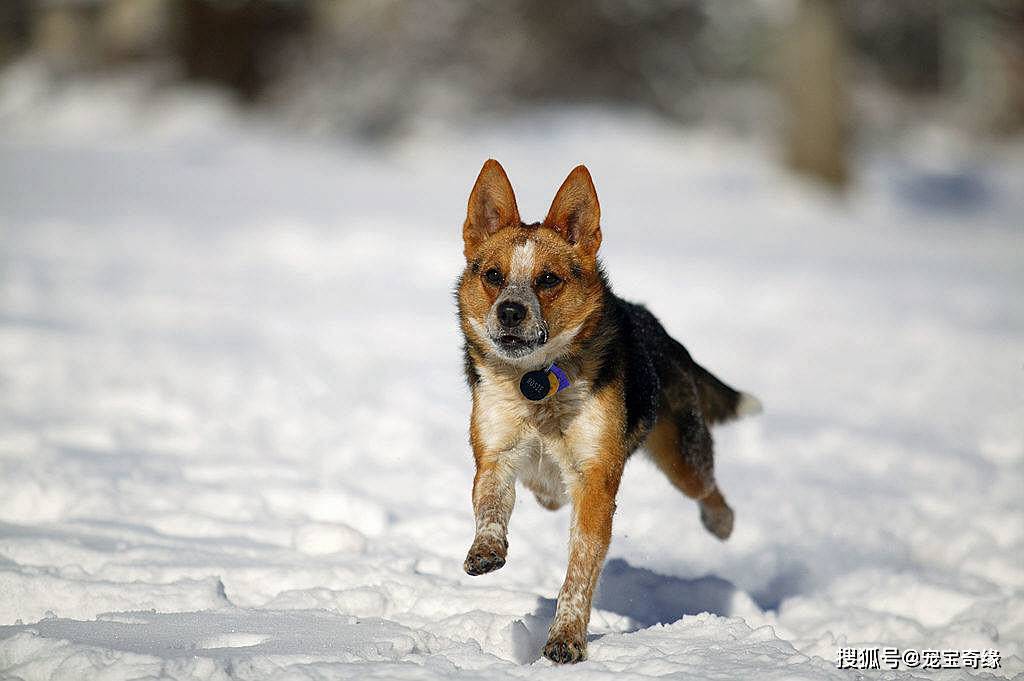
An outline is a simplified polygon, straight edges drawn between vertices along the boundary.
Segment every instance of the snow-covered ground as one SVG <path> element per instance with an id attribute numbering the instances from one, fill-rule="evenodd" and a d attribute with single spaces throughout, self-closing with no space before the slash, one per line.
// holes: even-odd
<path id="1" fill-rule="evenodd" d="M 860 182 L 846 199 L 831 198 L 784 175 L 767 151 L 709 131 L 685 132 L 632 116 L 562 111 L 482 124 L 468 131 L 429 126 L 389 150 L 305 140 L 236 114 L 207 95 L 141 92 L 130 83 L 71 84 L 52 92 L 27 70 L 0 80 L 0 626 L 0 677 L 7 679 L 328 679 L 538 678 L 853 679 L 857 672 L 835 668 L 840 647 L 1001 651 L 1002 667 L 994 670 L 899 670 L 890 679 L 1024 674 L 1024 226 L 1024 154 L 1019 147 L 974 158 L 929 135 L 859 161 Z M 471 579 L 460 568 L 472 535 L 468 410 L 451 288 L 461 265 L 460 229 L 466 197 L 483 159 L 500 158 L 514 182 L 524 217 L 539 218 L 570 167 L 587 162 L 602 198 L 605 262 L 618 293 L 647 303 L 703 364 L 765 402 L 765 415 L 717 430 L 718 478 L 738 516 L 734 536 L 722 544 L 702 530 L 694 502 L 680 496 L 640 454 L 626 468 L 609 556 L 593 616 L 589 660 L 569 671 L 538 659 L 566 561 L 567 512 L 550 513 L 522 494 L 511 521 L 509 563 L 497 573 Z"/>

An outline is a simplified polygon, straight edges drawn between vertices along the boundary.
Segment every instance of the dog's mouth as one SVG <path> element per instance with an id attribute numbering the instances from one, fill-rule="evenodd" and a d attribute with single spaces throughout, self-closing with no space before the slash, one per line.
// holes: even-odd
<path id="1" fill-rule="evenodd" d="M 513 334 L 502 334 L 495 339 L 496 345 L 503 350 L 512 353 L 517 353 L 525 349 L 533 346 L 533 343 L 523 337 Z"/>
<path id="2" fill-rule="evenodd" d="M 543 345 L 546 341 L 546 334 L 541 333 L 540 337 L 534 338 L 527 338 L 520 335 L 506 332 L 492 338 L 495 345 L 501 352 L 507 356 L 515 358 L 522 357 L 530 353 L 537 348 Z"/>

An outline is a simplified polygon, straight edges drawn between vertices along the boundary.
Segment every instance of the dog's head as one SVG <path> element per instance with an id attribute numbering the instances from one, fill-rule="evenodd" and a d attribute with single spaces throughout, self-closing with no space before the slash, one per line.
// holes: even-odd
<path id="1" fill-rule="evenodd" d="M 512 187 L 500 163 L 489 159 L 484 165 L 470 195 L 463 235 L 467 266 L 459 285 L 458 295 L 464 333 L 486 354 L 522 368 L 539 368 L 569 349 L 602 304 L 603 282 L 596 255 L 601 241 L 599 202 L 589 171 L 582 164 L 574 169 L 559 188 L 543 223 L 526 224 L 521 221 Z"/>

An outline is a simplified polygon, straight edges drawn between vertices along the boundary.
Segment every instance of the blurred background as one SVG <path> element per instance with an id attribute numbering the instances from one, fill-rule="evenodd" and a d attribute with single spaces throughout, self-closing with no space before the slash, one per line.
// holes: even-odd
<path id="1" fill-rule="evenodd" d="M 31 58 L 57 80 L 107 72 L 134 72 L 157 89 L 188 81 L 221 88 L 243 105 L 277 117 L 299 130 L 386 143 L 425 124 L 466 122 L 485 114 L 504 114 L 543 106 L 573 104 L 650 112 L 678 126 L 714 126 L 771 140 L 787 167 L 840 188 L 851 180 L 851 156 L 866 145 L 887 145 L 908 130 L 936 126 L 962 132 L 969 141 L 988 142 L 1019 133 L 1024 125 L 1024 3 L 1019 0 L 745 0 L 741 2 L 654 0 L 647 2 L 514 0 L 498 3 L 452 0 L 7 0 L 0 7 L 0 67 Z"/>
<path id="2" fill-rule="evenodd" d="M 211 645 L 156 615 L 127 639 L 94 621 L 102 613 L 148 610 L 194 613 L 209 631 L 257 626 L 214 617 L 227 603 L 262 610 L 267 637 L 291 636 L 290 610 L 316 630 L 317 612 L 384 618 L 416 647 L 391 646 L 409 674 L 434 668 L 436 651 L 454 650 L 451 665 L 493 671 L 537 659 L 564 571 L 568 512 L 550 514 L 521 493 L 510 528 L 510 563 L 481 582 L 460 569 L 472 535 L 472 459 L 466 434 L 470 404 L 451 289 L 463 267 L 461 227 L 471 186 L 486 158 L 499 158 L 511 178 L 524 219 L 539 219 L 571 167 L 585 162 L 594 176 L 602 207 L 602 258 L 619 295 L 648 305 L 703 366 L 765 402 L 765 415 L 716 430 L 716 476 L 737 514 L 736 532 L 727 544 L 706 535 L 694 506 L 638 455 L 624 473 L 609 560 L 610 587 L 595 602 L 593 651 L 629 671 L 727 678 L 772 676 L 699 665 L 717 657 L 679 652 L 664 668 L 648 665 L 654 650 L 723 650 L 726 659 L 765 664 L 743 641 L 758 640 L 776 652 L 779 678 L 830 678 L 839 645 L 1002 650 L 1005 675 L 1024 672 L 1024 366 L 1024 0 L 0 0 L 0 625 L 69 616 L 82 627 L 50 634 L 50 645 L 7 638 L 25 627 L 0 627 L 0 656 L 20 678 L 138 678 L 146 673 L 93 652 L 95 646 L 172 657 Z M 302 679 L 322 654 L 371 663 L 382 647 L 344 641 L 329 652 L 313 636 L 215 653 L 243 657 L 278 649 L 262 677 L 280 678 L 285 660 Z M 708 643 L 703 626 L 656 629 L 644 647 L 621 634 L 703 612 L 744 618 Z M 744 633 L 767 623 L 781 640 Z"/>

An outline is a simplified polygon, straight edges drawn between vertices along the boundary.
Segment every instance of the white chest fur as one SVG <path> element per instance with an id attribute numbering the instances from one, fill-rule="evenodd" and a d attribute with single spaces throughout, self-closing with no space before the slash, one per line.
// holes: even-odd
<path id="1" fill-rule="evenodd" d="M 558 504 L 565 503 L 567 493 L 576 483 L 587 462 L 597 455 L 605 419 L 586 381 L 575 382 L 564 390 L 539 402 L 531 402 L 522 396 L 515 381 L 483 369 L 475 391 L 476 425 L 484 446 L 508 461 L 515 469 L 520 480 L 540 497 L 545 497 Z"/>

